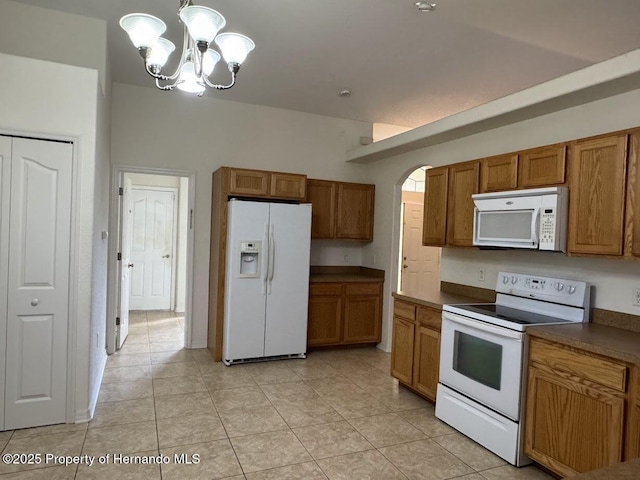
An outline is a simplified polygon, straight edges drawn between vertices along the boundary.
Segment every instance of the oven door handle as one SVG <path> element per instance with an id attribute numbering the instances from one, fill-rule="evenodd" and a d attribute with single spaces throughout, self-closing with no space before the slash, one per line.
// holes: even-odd
<path id="1" fill-rule="evenodd" d="M 485 333 L 504 338 L 514 339 L 521 342 L 523 342 L 524 332 L 516 331 L 503 327 L 497 326 L 478 320 L 469 319 L 451 312 L 443 313 L 443 321 L 447 320 L 454 323 Z"/>

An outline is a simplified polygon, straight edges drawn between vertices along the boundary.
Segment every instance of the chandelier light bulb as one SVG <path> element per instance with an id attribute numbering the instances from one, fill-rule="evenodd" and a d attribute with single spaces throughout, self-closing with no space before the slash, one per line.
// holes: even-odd
<path id="1" fill-rule="evenodd" d="M 247 56 L 255 47 L 255 43 L 249 38 L 243 35 L 235 33 L 222 33 L 216 37 L 215 42 L 219 47 L 227 63 L 236 63 L 240 65 L 243 63 Z"/>
<path id="2" fill-rule="evenodd" d="M 204 92 L 206 87 L 202 82 L 200 82 L 196 74 L 196 69 L 195 64 L 191 61 L 187 61 L 181 66 L 180 73 L 176 87 L 180 90 L 189 93 L 200 94 Z"/>
<path id="3" fill-rule="evenodd" d="M 135 47 L 139 49 L 144 48 L 150 48 L 154 46 L 162 34 L 166 29 L 166 24 L 161 20 L 154 16 L 141 13 L 133 13 L 122 17 L 120 21 L 120 25 L 128 34 Z"/>
<path id="4" fill-rule="evenodd" d="M 211 43 L 221 29 L 225 26 L 226 22 L 225 18 L 218 12 L 210 8 L 202 6 L 187 6 L 180 11 L 179 17 L 187 27 L 190 35 L 195 42 L 202 42 Z"/>
<path id="5" fill-rule="evenodd" d="M 169 56 L 175 49 L 175 45 L 170 41 L 164 38 L 160 37 L 157 42 L 152 48 L 150 53 L 147 59 L 147 64 L 152 67 L 163 67 L 167 60 Z"/>
<path id="6" fill-rule="evenodd" d="M 215 66 L 220 59 L 221 58 L 220 54 L 216 51 L 209 48 L 205 54 L 204 53 L 203 60 L 203 64 L 202 68 L 204 76 L 210 76 L 213 71 Z"/>

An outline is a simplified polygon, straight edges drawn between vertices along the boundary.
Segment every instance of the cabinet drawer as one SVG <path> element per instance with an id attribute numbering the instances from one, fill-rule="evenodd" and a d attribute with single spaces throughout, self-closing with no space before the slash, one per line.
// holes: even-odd
<path id="1" fill-rule="evenodd" d="M 379 294 L 380 288 L 381 283 L 350 283 L 345 285 L 345 292 L 347 296 L 352 295 L 375 295 Z"/>
<path id="2" fill-rule="evenodd" d="M 434 309 L 419 306 L 417 309 L 416 319 L 417 317 L 418 322 L 424 326 L 429 326 L 440 330 L 442 321 L 442 312 Z"/>
<path id="3" fill-rule="evenodd" d="M 530 343 L 530 362 L 546 366 L 556 371 L 569 373 L 573 376 L 608 387 L 621 392 L 625 392 L 627 379 L 627 367 L 603 358 L 577 352 L 564 347 L 533 338 Z"/>
<path id="4" fill-rule="evenodd" d="M 416 306 L 410 303 L 402 301 L 396 299 L 394 302 L 394 316 L 395 316 L 414 321 L 416 317 Z"/>
<path id="5" fill-rule="evenodd" d="M 404 318 L 413 322 L 416 318 L 416 307 L 413 303 L 405 302 L 401 300 L 394 300 L 393 305 L 393 315 L 396 317 Z"/>
<path id="6" fill-rule="evenodd" d="M 320 295 L 342 295 L 342 284 L 326 283 L 311 283 L 309 289 L 310 289 L 309 293 L 313 296 Z"/>

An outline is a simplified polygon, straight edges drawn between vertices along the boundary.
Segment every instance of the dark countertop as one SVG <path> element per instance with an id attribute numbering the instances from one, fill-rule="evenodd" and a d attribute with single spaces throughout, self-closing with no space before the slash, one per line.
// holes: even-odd
<path id="1" fill-rule="evenodd" d="M 640 333 L 604 325 L 589 323 L 581 323 L 579 324 L 530 327 L 526 330 L 529 335 L 583 350 L 640 366 Z"/>
<path id="2" fill-rule="evenodd" d="M 339 273 L 335 273 L 327 274 L 322 273 L 318 274 L 311 274 L 309 279 L 310 283 L 348 283 L 365 282 L 369 283 L 374 282 L 384 282 L 384 278 L 376 277 L 364 274 L 355 274 L 347 273 L 343 274 Z"/>
<path id="3" fill-rule="evenodd" d="M 467 303 L 488 303 L 480 299 L 455 294 L 444 292 L 440 290 L 433 290 L 435 291 L 422 292 L 419 294 L 402 292 L 404 291 L 393 292 L 392 296 L 398 299 L 407 301 L 428 307 L 440 310 L 444 304 Z"/>
<path id="4" fill-rule="evenodd" d="M 640 479 L 640 458 L 636 458 L 622 463 L 578 475 L 570 478 L 573 480 L 636 480 Z"/>

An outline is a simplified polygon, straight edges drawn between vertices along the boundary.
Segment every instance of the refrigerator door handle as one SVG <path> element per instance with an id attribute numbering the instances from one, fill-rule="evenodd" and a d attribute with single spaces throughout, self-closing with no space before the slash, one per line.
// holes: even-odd
<path id="1" fill-rule="evenodd" d="M 266 295 L 267 293 L 268 274 L 269 262 L 269 254 L 268 256 L 269 248 L 269 224 L 265 224 L 262 255 L 263 255 L 262 264 L 262 270 L 263 274 L 262 283 L 262 295 Z"/>
<path id="2" fill-rule="evenodd" d="M 268 265 L 268 294 L 271 294 L 272 280 L 273 280 L 275 259 L 275 244 L 273 230 L 274 226 L 270 224 L 269 241 L 269 251 L 268 256 L 269 254 Z"/>

